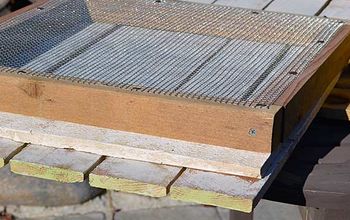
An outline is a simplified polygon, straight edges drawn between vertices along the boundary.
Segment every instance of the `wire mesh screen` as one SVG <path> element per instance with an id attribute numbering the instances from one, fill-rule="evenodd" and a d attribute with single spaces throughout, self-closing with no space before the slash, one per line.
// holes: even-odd
<path id="1" fill-rule="evenodd" d="M 176 1 L 142 0 L 51 0 L 42 6 L 0 24 L 0 66 L 15 74 L 23 74 L 93 85 L 116 87 L 121 89 L 231 104 L 256 107 L 272 105 L 288 86 L 301 75 L 315 57 L 326 45 L 343 24 L 341 21 L 322 18 L 248 10 L 221 6 L 206 5 Z"/>

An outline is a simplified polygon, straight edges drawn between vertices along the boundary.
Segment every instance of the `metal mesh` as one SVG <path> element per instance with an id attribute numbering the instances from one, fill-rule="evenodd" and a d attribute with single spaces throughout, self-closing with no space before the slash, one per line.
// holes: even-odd
<path id="1" fill-rule="evenodd" d="M 254 107 L 271 105 L 308 66 L 313 59 L 339 29 L 343 25 L 340 21 L 321 18 L 239 9 L 227 7 L 170 1 L 159 2 L 143 0 L 53 0 L 40 7 L 0 24 L 0 66 L 13 73 L 31 75 L 94 85 L 101 85 L 136 91 L 167 95 Z"/>

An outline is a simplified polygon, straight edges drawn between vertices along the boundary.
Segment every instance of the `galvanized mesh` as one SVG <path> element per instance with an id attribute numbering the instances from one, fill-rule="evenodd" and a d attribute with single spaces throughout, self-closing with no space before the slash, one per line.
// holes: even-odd
<path id="1" fill-rule="evenodd" d="M 226 7 L 173 1 L 143 0 L 52 0 L 40 7 L 0 24 L 0 66 L 13 74 L 23 74 L 93 85 L 99 85 L 149 93 L 256 107 L 272 105 L 291 83 L 299 77 L 315 57 L 326 45 L 343 24 L 339 21 L 322 18 L 248 10 Z"/>

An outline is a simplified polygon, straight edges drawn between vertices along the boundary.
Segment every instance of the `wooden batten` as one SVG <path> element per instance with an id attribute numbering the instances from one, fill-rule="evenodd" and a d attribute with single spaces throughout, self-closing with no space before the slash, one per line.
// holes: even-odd
<path id="1" fill-rule="evenodd" d="M 226 175 L 188 169 L 186 169 L 170 188 L 170 196 L 172 199 L 209 205 L 217 206 L 249 213 L 253 210 L 255 201 L 256 193 L 260 191 L 262 186 L 265 182 L 265 180 L 258 181 L 253 179 L 246 179 L 235 176 Z"/>
<path id="2" fill-rule="evenodd" d="M 234 149 L 211 145 L 202 144 L 139 134 L 108 129 L 91 126 L 37 118 L 14 114 L 0 112 L 0 137 L 11 139 L 15 141 L 66 149 L 67 148 L 74 149 L 78 151 L 88 152 L 100 155 L 136 160 L 144 161 L 181 167 L 186 167 L 216 172 L 247 176 L 258 178 L 266 174 L 266 169 L 273 160 L 269 160 L 270 153 L 261 153 Z"/>
<path id="3" fill-rule="evenodd" d="M 86 177 L 95 166 L 100 163 L 102 159 L 100 155 L 93 154 L 84 152 L 80 152 L 72 150 L 62 149 L 55 148 L 37 145 L 29 145 L 11 159 L 10 162 L 11 171 L 18 174 L 63 182 L 70 183 L 79 182 L 83 182 Z"/>
<path id="4" fill-rule="evenodd" d="M 0 71 L 0 111 L 9 112 L 30 116 L 34 116 L 95 126 L 158 136 L 226 147 L 261 152 L 271 152 L 280 142 L 280 137 L 274 135 L 279 133 L 281 121 L 280 106 L 271 106 L 267 109 L 259 109 L 230 105 L 183 99 L 174 97 L 150 95 L 141 93 L 114 90 L 104 87 L 93 87 L 39 78 L 27 78 L 23 76 L 10 75 L 5 71 Z M 249 132 L 252 130 L 256 131 L 253 135 Z"/>
<path id="5" fill-rule="evenodd" d="M 182 172 L 184 169 L 182 168 L 156 164 L 145 162 L 108 157 L 90 173 L 89 178 L 90 185 L 96 187 L 124 192 L 137 194 L 154 197 L 163 197 L 167 195 L 171 185 Z"/>

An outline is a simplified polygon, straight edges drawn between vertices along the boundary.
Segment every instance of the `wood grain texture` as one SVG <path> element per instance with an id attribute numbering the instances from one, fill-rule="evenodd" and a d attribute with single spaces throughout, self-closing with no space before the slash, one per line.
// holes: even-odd
<path id="1" fill-rule="evenodd" d="M 89 87 L 56 81 L 52 81 L 38 78 L 29 78 L 13 76 L 9 76 L 4 72 L 0 72 L 0 111 L 11 112 L 25 115 L 42 117 L 50 119 L 66 121 L 114 129 L 177 139 L 259 152 L 271 152 L 273 148 L 277 147 L 280 141 L 279 137 L 272 139 L 274 131 L 278 136 L 279 125 L 274 123 L 279 123 L 280 107 L 272 106 L 268 109 L 256 109 L 223 104 L 209 103 L 190 100 L 128 92 L 99 87 Z M 257 136 L 251 136 L 248 132 L 253 128 L 257 130 Z"/>
<path id="2" fill-rule="evenodd" d="M 11 158 L 21 150 L 25 145 L 24 143 L 16 142 L 9 139 L 0 138 L 0 168 L 7 164 Z"/>
<path id="3" fill-rule="evenodd" d="M 267 161 L 271 154 L 239 150 L 210 145 L 201 144 L 146 135 L 119 131 L 65 122 L 37 118 L 7 113 L 0 113 L 0 137 L 12 139 L 17 141 L 24 140 L 28 143 L 55 147 L 60 148 L 70 148 L 81 151 L 102 155 L 144 161 L 183 167 L 247 176 L 258 178 L 265 174 L 266 169 L 272 161 Z"/>
<path id="4" fill-rule="evenodd" d="M 274 0 L 265 10 L 269 11 L 282 12 L 297 14 L 308 15 L 314 15 L 318 13 L 328 2 L 328 0 L 311 0 L 307 1 L 303 0 Z"/>
<path id="5" fill-rule="evenodd" d="M 349 167 L 350 169 L 349 163 L 329 163 L 327 164 L 320 164 L 315 166 L 313 170 L 308 177 L 306 182 L 304 186 L 304 192 L 306 200 L 308 206 L 317 207 L 324 207 L 336 209 L 348 209 L 350 202 L 350 182 L 349 180 L 350 176 Z"/>
<path id="6" fill-rule="evenodd" d="M 332 82 L 335 77 L 338 77 L 347 64 L 350 57 L 350 26 L 346 25 L 339 31 L 335 37 L 317 57 L 311 62 L 309 66 L 300 78 L 292 84 L 276 102 L 274 103 L 285 107 L 284 116 L 284 138 L 287 138 L 289 133 L 294 127 L 307 113 L 325 92 L 329 88 L 330 82 Z"/>
<path id="7" fill-rule="evenodd" d="M 169 188 L 172 183 L 181 172 L 182 168 L 137 161 L 108 157 L 104 161 L 95 168 L 89 175 L 89 181 L 91 186 L 112 190 L 149 196 L 154 197 L 163 197 L 167 195 Z"/>
<path id="8" fill-rule="evenodd" d="M 248 180 L 240 178 L 236 176 L 225 175 L 214 173 L 199 171 L 190 169 L 186 169 L 182 175 L 177 179 L 170 189 L 170 197 L 177 200 L 201 203 L 202 204 L 211 205 L 246 212 L 251 212 L 254 207 L 253 203 L 257 193 L 260 191 L 265 181 Z"/>
<path id="9" fill-rule="evenodd" d="M 30 176 L 70 183 L 77 182 L 83 182 L 86 176 L 93 167 L 100 162 L 102 156 L 83 152 L 79 152 L 66 149 L 60 149 L 37 145 L 29 145 L 11 159 L 10 163 L 11 171 L 18 174 Z"/>
<path id="10" fill-rule="evenodd" d="M 330 83 L 318 101 L 299 123 L 294 129 L 287 141 L 286 140 L 275 155 L 271 155 L 274 157 L 274 161 L 269 169 L 269 175 L 259 180 L 254 180 L 247 178 L 241 178 L 236 176 L 212 173 L 187 169 L 170 188 L 170 196 L 175 199 L 223 207 L 248 213 L 252 212 L 257 203 L 263 196 L 278 174 L 309 126 L 325 100 L 338 80 L 340 72 Z"/>
<path id="11" fill-rule="evenodd" d="M 347 146 L 342 146 L 340 147 L 336 147 L 329 152 L 326 156 L 318 161 L 319 164 L 350 164 L 350 148 Z"/>
<path id="12" fill-rule="evenodd" d="M 326 134 L 332 136 L 332 133 L 336 134 L 337 140 L 335 144 L 330 145 L 332 148 L 328 150 L 327 154 L 319 159 L 318 162 L 308 176 L 304 185 L 303 189 L 307 205 L 309 206 L 330 209 L 339 209 L 348 210 L 350 194 L 349 186 L 350 182 L 350 148 L 348 144 L 347 137 L 349 134 L 349 123 L 345 121 L 339 121 L 329 125 L 324 128 L 320 128 L 320 130 L 330 131 Z M 326 135 L 319 137 L 319 139 L 328 139 Z M 334 147 L 336 144 L 340 145 L 338 147 Z"/>

